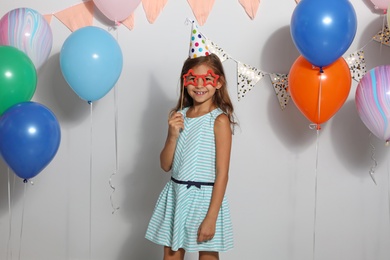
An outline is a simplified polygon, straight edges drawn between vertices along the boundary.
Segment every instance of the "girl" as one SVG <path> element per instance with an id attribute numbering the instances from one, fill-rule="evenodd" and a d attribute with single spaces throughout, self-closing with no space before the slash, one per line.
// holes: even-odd
<path id="1" fill-rule="evenodd" d="M 162 169 L 167 172 L 172 171 L 171 178 L 164 188 L 159 197 L 146 233 L 146 238 L 157 244 L 164 245 L 164 260 L 175 259 L 184 259 L 185 252 L 199 252 L 199 260 L 212 260 L 219 259 L 219 252 L 227 251 L 233 247 L 233 235 L 228 203 L 225 194 L 228 178 L 232 137 L 232 127 L 236 124 L 233 115 L 233 107 L 228 94 L 226 80 L 222 64 L 219 58 L 214 53 L 210 55 L 187 59 L 184 63 L 181 74 L 181 95 L 176 107 L 171 111 L 168 123 L 168 134 L 165 145 L 160 154 L 160 161 Z"/>

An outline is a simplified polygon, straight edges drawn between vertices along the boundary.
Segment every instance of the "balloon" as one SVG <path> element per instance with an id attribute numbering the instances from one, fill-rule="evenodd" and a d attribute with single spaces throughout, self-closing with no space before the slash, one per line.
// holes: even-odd
<path id="1" fill-rule="evenodd" d="M 34 65 L 30 59 L 26 54 L 14 47 L 10 46 L 0 46 L 0 115 L 11 106 L 21 102 L 31 100 L 36 90 L 37 78 L 36 71 Z"/>
<path id="2" fill-rule="evenodd" d="M 390 65 L 386 65 L 382 66 L 379 66 L 372 69 L 367 73 L 363 77 L 358 84 L 355 95 L 355 102 L 358 114 L 362 121 L 371 132 L 380 139 L 388 141 L 390 140 L 390 129 L 389 125 L 390 121 Z"/>
<path id="3" fill-rule="evenodd" d="M 53 38 L 51 28 L 50 26 L 43 16 L 33 9 L 27 8 L 17 8 L 5 14 L 0 21 L 0 45 L 9 45 L 17 48 L 25 53 L 32 61 L 37 71 L 49 57 L 52 47 Z"/>
<path id="4" fill-rule="evenodd" d="M 330 119 L 342 106 L 346 100 L 349 94 L 351 86 L 351 75 L 349 67 L 344 58 L 340 58 L 330 65 L 323 68 L 323 73 L 320 72 L 318 68 L 312 66 L 303 56 L 299 56 L 292 66 L 290 70 L 288 78 L 289 86 L 289 91 L 292 99 L 302 114 L 313 123 L 317 124 L 317 129 L 320 129 L 320 125 Z"/>
<path id="5" fill-rule="evenodd" d="M 59 147 L 61 134 L 59 124 L 55 116 L 47 107 L 35 102 L 23 102 L 13 106 L 6 111 L 0 119 L 0 154 L 4 160 L 17 176 L 23 179 L 27 180 L 34 177 L 42 171 L 51 161 L 54 157 Z"/>
<path id="6" fill-rule="evenodd" d="M 390 2 L 390 0 L 371 0 L 371 1 L 377 9 L 381 9 L 386 10 L 388 9 L 388 6 Z"/>
<path id="7" fill-rule="evenodd" d="M 122 21 L 129 17 L 134 11 L 137 7 L 140 4 L 141 0 L 93 0 L 94 3 L 99 10 L 108 18 L 113 21 L 117 22 Z"/>
<path id="8" fill-rule="evenodd" d="M 122 53 L 119 45 L 112 35 L 100 28 L 92 26 L 87 26 L 73 32 L 65 41 L 60 52 L 60 68 L 65 79 L 71 88 L 83 99 L 90 102 L 100 99 L 110 91 L 116 83 L 121 73 L 123 61 Z"/>
<path id="9" fill-rule="evenodd" d="M 303 0 L 298 3 L 292 14 L 290 30 L 293 41 L 299 52 L 312 64 L 316 66 L 321 67 L 329 65 L 342 56 L 351 44 L 355 36 L 357 28 L 357 21 L 356 14 L 352 5 L 349 0 L 328 0 L 324 1 L 312 0 Z"/>

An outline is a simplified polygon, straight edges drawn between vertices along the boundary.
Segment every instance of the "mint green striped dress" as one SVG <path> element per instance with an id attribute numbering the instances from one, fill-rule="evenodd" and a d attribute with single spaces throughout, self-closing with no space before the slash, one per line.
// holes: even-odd
<path id="1" fill-rule="evenodd" d="M 178 184 L 170 180 L 163 189 L 158 199 L 152 216 L 147 229 L 145 238 L 157 244 L 170 247 L 175 251 L 181 248 L 188 252 L 209 251 L 224 252 L 233 248 L 233 233 L 228 202 L 225 195 L 219 213 L 216 224 L 216 232 L 213 239 L 199 243 L 197 241 L 197 233 L 199 227 L 206 215 L 209 207 L 213 188 L 212 186 L 201 186 L 201 189 L 194 186 L 187 188 L 187 185 Z M 183 181 L 215 182 L 215 150 L 214 123 L 217 116 L 224 112 L 218 108 L 209 113 L 199 117 L 193 118 L 184 117 L 184 129 L 181 133 L 178 139 L 171 173 L 173 178 Z M 182 114 L 186 114 L 188 108 L 184 108 Z"/>

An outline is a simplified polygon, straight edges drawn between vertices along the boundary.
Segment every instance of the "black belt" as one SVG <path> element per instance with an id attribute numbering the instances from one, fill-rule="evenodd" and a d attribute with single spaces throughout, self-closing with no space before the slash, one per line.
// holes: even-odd
<path id="1" fill-rule="evenodd" d="M 214 186 L 214 183 L 212 182 L 204 182 L 188 181 L 183 181 L 175 179 L 176 178 L 171 177 L 171 180 L 176 183 L 180 184 L 184 184 L 187 185 L 187 189 L 191 187 L 192 186 L 194 186 L 200 189 L 202 185 L 203 186 Z"/>

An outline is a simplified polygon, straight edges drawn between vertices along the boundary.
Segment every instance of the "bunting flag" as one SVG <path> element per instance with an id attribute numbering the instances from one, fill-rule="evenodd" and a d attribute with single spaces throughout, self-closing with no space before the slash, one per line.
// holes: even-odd
<path id="1" fill-rule="evenodd" d="M 281 109 L 284 110 L 290 98 L 290 95 L 288 91 L 287 92 L 288 86 L 288 74 L 272 73 L 271 72 L 270 76 L 277 98 L 278 98 Z"/>
<path id="2" fill-rule="evenodd" d="M 372 39 L 383 44 L 390 46 L 390 33 L 387 25 L 385 25 L 383 29 L 384 30 L 379 31 Z"/>
<path id="3" fill-rule="evenodd" d="M 365 60 L 364 56 L 364 52 L 362 49 L 351 54 L 346 58 L 345 59 L 350 69 L 352 78 L 356 81 L 359 82 L 367 72 Z"/>
<path id="4" fill-rule="evenodd" d="M 142 2 L 143 8 L 146 14 L 147 19 L 149 22 L 149 23 L 153 24 L 166 4 L 167 2 L 167 0 L 142 0 Z"/>
<path id="5" fill-rule="evenodd" d="M 134 27 L 135 22 L 134 21 L 134 13 L 132 14 L 124 20 L 120 22 L 122 24 L 130 30 L 132 30 Z"/>
<path id="6" fill-rule="evenodd" d="M 51 22 L 53 15 L 51 14 L 46 14 L 44 15 L 43 16 L 45 20 L 46 20 L 49 25 L 51 24 Z"/>
<path id="7" fill-rule="evenodd" d="M 213 53 L 217 55 L 221 61 L 222 62 L 223 62 L 228 59 L 229 59 L 229 55 L 221 48 L 216 44 L 213 42 L 207 39 L 206 40 L 206 44 L 208 47 L 211 53 Z"/>
<path id="8" fill-rule="evenodd" d="M 55 13 L 54 16 L 73 32 L 74 31 L 78 29 L 83 27 L 92 25 L 93 19 L 94 10 L 94 6 L 93 1 L 89 0 L 91 1 L 84 2 L 70 7 L 62 11 Z"/>
<path id="9" fill-rule="evenodd" d="M 198 22 L 198 24 L 202 26 L 206 21 L 211 10 L 214 4 L 215 0 L 187 0 Z"/>
<path id="10" fill-rule="evenodd" d="M 237 73 L 238 77 L 237 89 L 238 99 L 240 102 L 240 99 L 244 97 L 247 93 L 249 91 L 265 76 L 265 73 L 254 67 L 244 64 L 240 62 L 237 62 Z"/>
<path id="11" fill-rule="evenodd" d="M 239 2 L 244 8 L 247 14 L 252 20 L 255 18 L 260 2 L 260 0 L 239 0 Z"/>

